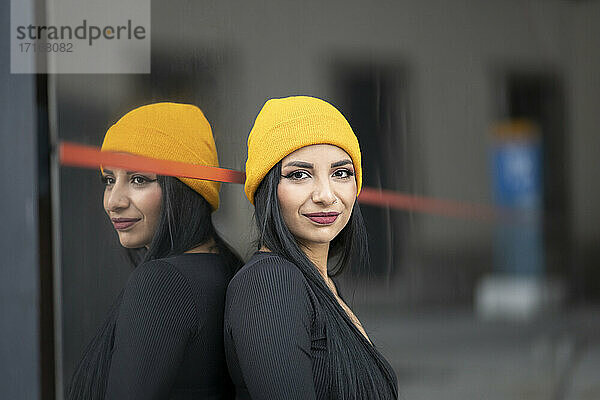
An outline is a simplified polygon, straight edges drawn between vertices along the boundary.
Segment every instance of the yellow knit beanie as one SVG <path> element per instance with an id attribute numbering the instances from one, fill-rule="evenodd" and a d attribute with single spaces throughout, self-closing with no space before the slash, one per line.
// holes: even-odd
<path id="1" fill-rule="evenodd" d="M 106 132 L 101 151 L 124 152 L 162 160 L 182 162 L 199 165 L 218 167 L 218 158 L 210 124 L 200 109 L 194 105 L 173 103 L 156 103 L 137 108 L 127 113 Z M 212 207 L 213 211 L 219 207 L 219 193 L 220 183 L 211 181 L 179 177 L 177 178 L 205 198 Z"/>
<path id="2" fill-rule="evenodd" d="M 342 114 L 330 104 L 320 99 L 306 96 L 293 96 L 279 99 L 271 99 L 266 102 L 258 115 L 248 138 L 248 158 L 246 164 L 246 171 L 245 192 L 250 202 L 254 205 L 254 195 L 260 183 L 272 167 L 289 154 L 305 146 L 317 144 L 329 144 L 337 146 L 346 151 L 350 156 L 353 162 L 357 186 L 357 196 L 360 192 L 362 183 L 361 154 L 358 141 L 349 124 Z"/>

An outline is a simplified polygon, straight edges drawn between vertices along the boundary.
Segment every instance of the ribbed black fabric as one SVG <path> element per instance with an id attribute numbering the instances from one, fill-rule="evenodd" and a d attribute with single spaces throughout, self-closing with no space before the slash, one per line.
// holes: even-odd
<path id="1" fill-rule="evenodd" d="M 303 400 L 318 399 L 339 399 L 339 394 L 332 391 L 330 384 L 332 380 L 328 367 L 327 333 L 322 308 L 305 278 L 296 266 L 283 258 L 272 253 L 257 252 L 229 283 L 225 308 L 225 349 L 228 366 L 236 388 L 236 399 L 242 400 L 293 399 Z M 384 368 L 395 378 L 395 374 L 386 361 Z M 375 360 L 373 360 L 373 373 L 381 373 Z"/>
<path id="2" fill-rule="evenodd" d="M 131 274 L 118 305 L 113 336 L 109 370 L 106 379 L 106 399 L 114 400 L 119 399 L 233 399 L 233 387 L 228 375 L 224 357 L 222 328 L 225 293 L 227 283 L 227 271 L 222 255 L 199 253 L 181 255 L 147 262 L 137 267 Z M 93 370 L 94 364 L 88 367 Z"/>

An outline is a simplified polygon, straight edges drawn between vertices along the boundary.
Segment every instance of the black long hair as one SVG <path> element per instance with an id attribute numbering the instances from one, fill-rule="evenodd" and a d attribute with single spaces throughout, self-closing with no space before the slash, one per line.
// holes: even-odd
<path id="1" fill-rule="evenodd" d="M 255 193 L 255 218 L 259 233 L 257 244 L 265 247 L 296 265 L 306 279 L 324 310 L 327 333 L 328 369 L 331 380 L 329 386 L 338 399 L 348 400 L 369 399 L 385 400 L 398 398 L 396 380 L 388 364 L 357 328 L 328 287 L 315 266 L 301 249 L 285 223 L 281 214 L 277 191 L 281 175 L 281 163 L 277 163 L 265 176 Z M 330 276 L 338 275 L 353 262 L 368 263 L 368 252 L 366 231 L 358 203 L 355 202 L 349 222 L 331 242 L 329 257 L 332 261 L 336 260 L 331 269 Z M 373 368 L 374 362 L 377 368 Z"/>
<path id="2" fill-rule="evenodd" d="M 216 231 L 212 221 L 212 210 L 210 204 L 204 198 L 178 179 L 168 176 L 159 175 L 157 179 L 162 191 L 161 210 L 160 219 L 148 249 L 126 249 L 129 260 L 135 266 L 148 261 L 180 254 L 197 246 L 214 240 L 217 250 L 225 258 L 226 273 L 230 279 L 243 263 L 240 258 Z M 104 399 L 111 357 L 113 335 L 122 292 L 112 307 L 105 322 L 87 347 L 82 358 L 73 375 L 67 394 L 68 400 L 87 400 Z"/>
<path id="3" fill-rule="evenodd" d="M 169 257 L 180 254 L 197 246 L 207 243 L 212 239 L 215 243 L 216 250 L 225 257 L 228 272 L 232 276 L 243 263 L 235 251 L 223 240 L 214 227 L 212 220 L 212 209 L 207 200 L 177 178 L 159 175 L 157 179 L 162 191 L 161 213 L 159 222 L 148 249 L 127 249 L 130 259 L 134 265 L 156 259 Z"/>

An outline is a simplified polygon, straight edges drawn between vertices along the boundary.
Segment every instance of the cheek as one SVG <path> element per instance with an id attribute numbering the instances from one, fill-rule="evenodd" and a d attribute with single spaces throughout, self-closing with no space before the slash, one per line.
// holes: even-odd
<path id="1" fill-rule="evenodd" d="M 355 182 L 351 185 L 344 185 L 339 192 L 338 196 L 343 203 L 347 205 L 349 205 L 347 204 L 353 205 L 356 199 L 357 195 L 357 187 Z"/>
<path id="2" fill-rule="evenodd" d="M 153 225 L 157 222 L 159 215 L 160 217 L 161 207 L 162 193 L 160 188 L 157 184 L 156 187 L 152 187 L 137 193 L 136 199 L 134 201 L 136 206 L 143 215 L 147 222 Z"/>
<path id="3" fill-rule="evenodd" d="M 102 200 L 104 210 L 107 214 L 109 213 L 108 208 L 108 202 L 109 198 L 106 188 L 103 193 L 103 202 Z"/>
<path id="4" fill-rule="evenodd" d="M 159 187 L 157 190 L 149 195 L 147 199 L 147 204 L 146 206 L 148 211 L 147 212 L 149 216 L 151 216 L 155 223 L 157 223 L 161 212 L 162 193 Z"/>
<path id="5" fill-rule="evenodd" d="M 356 180 L 349 181 L 351 182 L 340 183 L 336 185 L 336 195 L 342 202 L 346 207 L 352 207 L 356 199 L 357 195 L 357 189 Z"/>
<path id="6" fill-rule="evenodd" d="M 357 200 L 357 188 L 355 180 L 352 184 L 340 185 L 336 193 L 338 198 L 342 203 L 347 211 L 343 214 L 344 218 L 342 221 L 344 226 L 348 223 L 353 209 L 354 204 Z"/>
<path id="7" fill-rule="evenodd" d="M 278 185 L 277 194 L 282 214 L 286 223 L 289 225 L 291 221 L 288 220 L 298 213 L 299 207 L 302 203 L 303 194 L 301 188 L 298 187 L 299 185 L 282 182 Z"/>

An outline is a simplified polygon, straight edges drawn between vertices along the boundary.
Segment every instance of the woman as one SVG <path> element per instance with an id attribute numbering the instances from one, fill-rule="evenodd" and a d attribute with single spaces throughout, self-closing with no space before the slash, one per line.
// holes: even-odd
<path id="1" fill-rule="evenodd" d="M 255 217 L 259 232 L 258 251 L 229 283 L 225 309 L 225 344 L 228 366 L 236 387 L 237 399 L 397 399 L 397 384 L 394 371 L 373 345 L 359 321 L 340 296 L 331 277 L 342 271 L 356 255 L 367 255 L 365 228 L 356 199 L 361 187 L 361 157 L 358 141 L 344 117 L 330 104 L 315 98 L 300 96 L 267 101 L 257 118 L 248 139 L 245 192 L 248 198 L 255 206 Z M 337 261 L 330 274 L 327 264 Z"/>
<path id="2" fill-rule="evenodd" d="M 177 178 L 104 166 L 102 170 L 102 179 L 105 184 L 103 206 L 118 235 L 121 245 L 128 249 L 133 259 L 141 260 L 130 276 L 125 287 L 101 329 L 88 347 L 73 376 L 68 394 L 68 399 L 232 399 L 232 389 L 224 358 L 222 327 L 225 292 L 228 281 L 241 262 L 216 232 L 210 215 L 219 205 L 219 183 L 187 178 Z M 125 152 L 159 159 L 213 166 L 218 166 L 217 155 L 210 126 L 200 109 L 192 105 L 169 103 L 159 103 L 140 107 L 128 113 L 109 129 L 104 139 L 102 151 Z"/>

